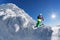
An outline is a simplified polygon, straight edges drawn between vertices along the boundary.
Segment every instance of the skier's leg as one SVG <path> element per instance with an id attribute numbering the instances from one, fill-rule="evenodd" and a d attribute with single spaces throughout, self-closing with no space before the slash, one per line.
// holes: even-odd
<path id="1" fill-rule="evenodd" d="M 41 25 L 41 22 L 39 22 L 38 27 L 42 26 Z"/>
<path id="2" fill-rule="evenodd" d="M 38 20 L 36 26 L 37 28 L 40 24 L 40 22 Z"/>

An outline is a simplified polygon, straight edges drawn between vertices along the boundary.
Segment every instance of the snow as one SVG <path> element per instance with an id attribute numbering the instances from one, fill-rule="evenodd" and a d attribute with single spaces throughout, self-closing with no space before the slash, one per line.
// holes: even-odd
<path id="1" fill-rule="evenodd" d="M 59 31 L 60 27 L 56 26 L 53 26 L 52 29 L 53 31 L 51 40 L 60 40 L 59 35 L 60 37 L 59 33 L 60 35 Z"/>
<path id="2" fill-rule="evenodd" d="M 53 32 L 54 31 L 53 35 L 55 35 L 59 32 L 58 31 L 59 28 L 55 26 L 53 27 L 52 28 Z"/>
<path id="3" fill-rule="evenodd" d="M 5 20 L 10 17 L 15 17 L 17 15 L 10 9 L 6 9 L 6 13 L 5 11 L 6 14 L 3 18 L 3 20 Z"/>
<path id="4" fill-rule="evenodd" d="M 0 5 L 0 40 L 51 40 L 52 32 L 52 30 L 47 28 L 48 27 L 44 28 L 42 27 L 35 30 L 31 27 L 35 26 L 36 22 L 33 18 L 32 20 L 32 17 L 31 17 L 22 9 L 18 7 L 14 4 L 10 3 L 6 3 L 8 4 L 4 4 Z"/>
<path id="5" fill-rule="evenodd" d="M 14 25 L 15 29 L 15 32 L 18 32 L 20 28 L 18 24 L 16 24 Z"/>
<path id="6" fill-rule="evenodd" d="M 2 10 L 0 13 L 0 16 L 4 14 L 4 12 Z"/>

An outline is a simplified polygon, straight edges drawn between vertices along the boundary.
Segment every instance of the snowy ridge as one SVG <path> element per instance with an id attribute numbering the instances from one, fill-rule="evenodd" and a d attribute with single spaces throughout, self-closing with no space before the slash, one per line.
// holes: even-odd
<path id="1" fill-rule="evenodd" d="M 27 27 L 27 25 L 31 21 L 35 22 L 35 21 L 33 21 L 33 19 L 30 16 L 28 16 L 28 14 L 26 14 L 26 12 L 24 12 L 25 11 L 19 8 L 15 4 L 9 3 L 9 4 L 4 4 L 0 6 L 0 16 L 3 16 L 2 20 L 5 20 L 9 18 L 12 18 L 15 17 L 16 18 L 16 17 L 21 17 L 23 22 L 24 21 L 23 27 L 24 26 Z M 28 20 L 29 19 L 29 20 Z M 25 20 L 25 21 L 24 20 Z"/>
<path id="2" fill-rule="evenodd" d="M 22 9 L 18 7 L 14 4 L 10 3 L 6 3 L 8 4 L 4 4 L 0 5 L 0 40 L 51 40 L 52 30 L 47 28 L 48 27 L 45 28 L 41 28 L 43 27 L 36 29 L 38 30 L 33 30 L 32 27 L 35 26 L 36 22 L 36 21 L 31 18 L 33 17 L 31 17 Z"/>

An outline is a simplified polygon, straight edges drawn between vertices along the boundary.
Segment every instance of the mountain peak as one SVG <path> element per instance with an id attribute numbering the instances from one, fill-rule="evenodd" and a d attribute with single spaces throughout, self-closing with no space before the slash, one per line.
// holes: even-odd
<path id="1" fill-rule="evenodd" d="M 24 10 L 15 5 L 16 4 L 8 3 L 8 4 L 4 4 L 0 6 L 0 16 L 2 16 L 2 20 L 8 23 L 8 25 L 12 26 L 12 23 L 14 26 L 16 24 L 19 26 L 18 28 L 20 27 L 23 27 L 26 28 L 26 27 L 31 27 L 35 25 L 36 22 L 35 22 L 35 20 L 32 19 L 32 17 L 29 16 Z M 10 23 L 10 22 L 12 22 Z M 9 22 L 8 21 L 9 21 Z M 18 25 L 19 24 L 19 25 Z M 20 26 L 19 25 L 20 25 Z"/>
<path id="2" fill-rule="evenodd" d="M 29 18 L 30 17 L 32 19 L 24 10 L 16 6 L 15 4 L 11 3 L 6 3 L 8 4 L 4 4 L 0 5 L 0 16 L 5 15 L 6 17 L 2 19 L 4 20 L 8 17 L 12 17 L 21 16 L 25 17 Z M 29 17 L 27 17 L 27 16 L 28 16 Z"/>

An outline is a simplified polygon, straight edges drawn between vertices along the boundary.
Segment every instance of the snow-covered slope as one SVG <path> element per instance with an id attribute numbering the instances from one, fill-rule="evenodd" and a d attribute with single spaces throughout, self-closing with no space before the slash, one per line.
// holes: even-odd
<path id="1" fill-rule="evenodd" d="M 53 26 L 52 28 L 53 32 L 52 35 L 52 39 L 50 40 L 60 40 L 60 25 L 55 26 L 57 25 Z"/>
<path id="2" fill-rule="evenodd" d="M 35 25 L 35 21 L 26 12 L 24 12 L 24 10 L 21 9 L 16 6 L 15 4 L 9 3 L 9 4 L 4 4 L 0 6 L 0 15 L 2 17 L 2 21 L 4 21 L 5 24 L 7 24 L 8 26 L 12 26 L 13 25 L 17 26 L 17 25 L 21 27 L 26 28 L 26 27 L 31 27 Z M 7 23 L 6 23 L 7 22 Z M 15 24 L 16 24 L 16 25 Z"/>
<path id="3" fill-rule="evenodd" d="M 47 40 L 49 39 L 50 40 L 49 37 L 50 39 L 52 32 L 53 31 L 47 28 L 38 28 L 37 30 L 33 30 L 32 27 L 35 26 L 36 22 L 36 21 L 31 18 L 24 10 L 18 7 L 14 4 L 10 3 L 6 3 L 8 4 L 4 4 L 0 5 L 0 40 Z M 47 38 L 48 36 L 49 38 L 47 39 Z M 46 37 L 45 38 L 45 36 L 46 36 Z"/>

